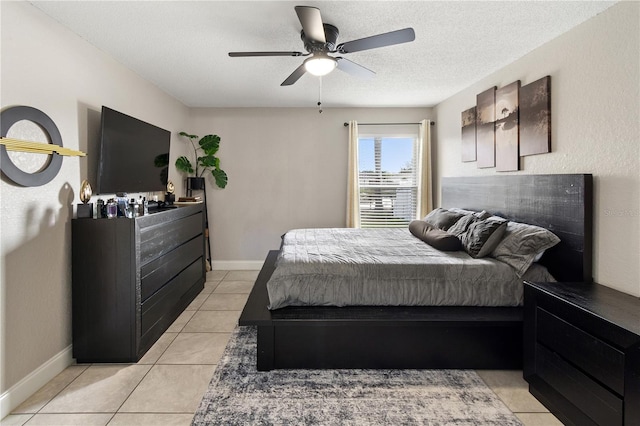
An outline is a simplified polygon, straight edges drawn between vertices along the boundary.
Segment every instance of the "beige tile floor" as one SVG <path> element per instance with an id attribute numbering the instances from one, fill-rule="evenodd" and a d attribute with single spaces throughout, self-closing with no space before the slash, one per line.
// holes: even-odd
<path id="1" fill-rule="evenodd" d="M 154 425 L 189 425 L 237 320 L 259 271 L 209 271 L 204 289 L 139 362 L 135 364 L 87 364 L 70 366 L 44 386 L 1 421 L 2 425 Z M 526 426 L 545 426 L 562 425 L 528 391 L 520 371 L 477 371 L 482 378 Z"/>

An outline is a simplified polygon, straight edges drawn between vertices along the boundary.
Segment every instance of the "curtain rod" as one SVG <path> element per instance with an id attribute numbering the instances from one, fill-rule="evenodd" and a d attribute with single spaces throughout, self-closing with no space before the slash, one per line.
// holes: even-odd
<path id="1" fill-rule="evenodd" d="M 422 123 L 416 122 L 412 123 L 358 123 L 358 125 L 368 125 L 372 126 L 379 125 L 419 125 Z M 348 127 L 350 123 L 344 122 L 344 127 Z M 433 126 L 436 123 L 432 120 L 429 124 Z"/>

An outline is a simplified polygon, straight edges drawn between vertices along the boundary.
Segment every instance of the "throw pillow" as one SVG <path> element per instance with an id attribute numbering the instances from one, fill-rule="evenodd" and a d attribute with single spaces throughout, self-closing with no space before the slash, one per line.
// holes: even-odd
<path id="1" fill-rule="evenodd" d="M 445 209 L 441 208 L 436 208 L 424 217 L 423 221 L 427 222 L 435 227 L 446 231 L 448 229 L 462 217 L 463 215 L 459 213 L 451 212 Z"/>
<path id="2" fill-rule="evenodd" d="M 413 220 L 409 225 L 409 230 L 413 235 L 436 249 L 443 251 L 457 251 L 463 249 L 460 241 L 457 237 L 437 228 L 426 222 L 421 220 Z"/>
<path id="3" fill-rule="evenodd" d="M 496 216 L 492 216 L 483 220 L 476 220 L 470 224 L 467 230 L 459 236 L 465 251 L 474 258 L 481 258 L 491 253 L 501 240 L 507 225 L 507 220 Z"/>
<path id="4" fill-rule="evenodd" d="M 550 231 L 542 227 L 510 221 L 507 225 L 504 237 L 491 254 L 491 256 L 513 267 L 520 278 L 531 265 L 538 254 L 554 246 L 560 242 L 560 239 Z"/>
<path id="5" fill-rule="evenodd" d="M 457 208 L 451 208 L 447 210 L 451 211 L 449 212 L 459 213 L 463 215 L 473 214 L 475 216 L 480 219 L 485 219 L 491 216 L 486 210 L 478 211 L 474 211 L 465 209 Z"/>
<path id="6" fill-rule="evenodd" d="M 466 215 L 461 218 L 452 226 L 446 231 L 457 237 L 461 235 L 466 232 L 470 225 L 479 219 L 472 213 Z"/>

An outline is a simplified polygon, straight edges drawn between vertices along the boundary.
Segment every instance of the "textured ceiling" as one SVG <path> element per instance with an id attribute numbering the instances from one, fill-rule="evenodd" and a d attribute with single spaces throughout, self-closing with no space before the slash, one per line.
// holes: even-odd
<path id="1" fill-rule="evenodd" d="M 408 27 L 414 27 L 417 39 L 411 43 L 344 55 L 349 59 L 375 71 L 377 75 L 373 80 L 362 80 L 337 70 L 322 79 L 322 99 L 324 107 L 381 106 L 433 106 L 604 10 L 616 2 L 576 1 L 534 1 L 486 2 L 428 1 L 414 2 L 392 1 L 252 1 L 36 1 L 30 3 L 189 107 L 248 107 L 253 106 L 314 107 L 320 92 L 319 78 L 305 75 L 293 86 L 281 87 L 280 83 L 305 59 L 297 57 L 229 58 L 228 51 L 304 51 L 299 34 L 301 27 L 294 10 L 297 4 L 320 7 L 323 21 L 337 26 L 340 31 L 339 43 Z"/>

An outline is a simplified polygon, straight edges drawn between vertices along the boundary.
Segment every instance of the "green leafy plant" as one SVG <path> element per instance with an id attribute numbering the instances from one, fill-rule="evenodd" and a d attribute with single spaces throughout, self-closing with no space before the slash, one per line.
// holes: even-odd
<path id="1" fill-rule="evenodd" d="M 228 181 L 228 177 L 225 171 L 220 168 L 220 159 L 214 155 L 218 152 L 221 138 L 217 135 L 207 135 L 203 137 L 196 142 L 199 136 L 180 131 L 179 135 L 185 137 L 191 144 L 194 152 L 195 160 L 195 168 L 187 156 L 182 156 L 177 159 L 175 165 L 178 170 L 197 177 L 202 177 L 205 172 L 210 171 L 214 178 L 216 185 L 220 188 L 225 188 Z M 198 156 L 198 151 L 201 151 L 202 155 Z"/>

